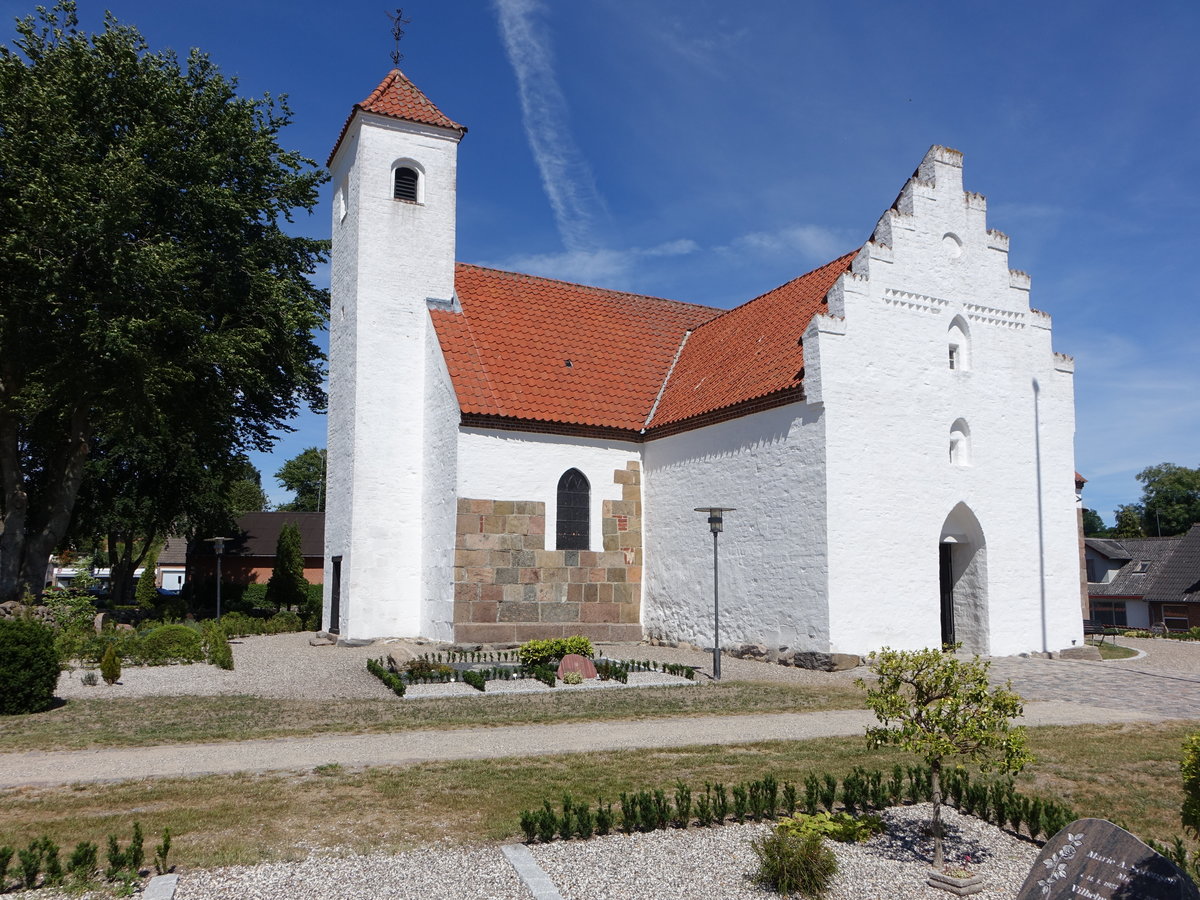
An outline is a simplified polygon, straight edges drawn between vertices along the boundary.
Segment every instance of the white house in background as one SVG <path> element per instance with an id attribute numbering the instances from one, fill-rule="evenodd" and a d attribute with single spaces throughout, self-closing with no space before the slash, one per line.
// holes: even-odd
<path id="1" fill-rule="evenodd" d="M 1050 316 L 1030 307 L 1030 277 L 1008 266 L 1009 237 L 987 227 L 985 198 L 963 190 L 961 153 L 933 146 L 863 246 L 729 311 L 457 263 L 455 259 L 456 152 L 466 129 L 446 116 L 397 69 L 350 113 L 329 161 L 334 192 L 325 622 L 345 639 L 405 635 L 488 643 L 583 632 L 601 640 L 657 637 L 711 644 L 711 537 L 698 506 L 732 506 L 721 540 L 722 643 L 759 643 L 819 654 L 933 646 L 954 638 L 977 652 L 999 654 L 1062 649 L 1083 638 L 1073 453 L 1073 361 L 1052 349 Z"/>

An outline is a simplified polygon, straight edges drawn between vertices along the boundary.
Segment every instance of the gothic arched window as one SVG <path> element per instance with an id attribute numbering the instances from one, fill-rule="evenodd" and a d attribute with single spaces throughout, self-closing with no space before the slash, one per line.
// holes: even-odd
<path id="1" fill-rule="evenodd" d="M 589 546 L 590 502 L 590 485 L 585 475 L 573 467 L 563 474 L 558 483 L 557 498 L 556 550 L 587 550 Z"/>

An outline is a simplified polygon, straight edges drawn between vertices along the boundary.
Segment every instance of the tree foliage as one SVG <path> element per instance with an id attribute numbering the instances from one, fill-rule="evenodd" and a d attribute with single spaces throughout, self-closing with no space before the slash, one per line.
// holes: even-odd
<path id="1" fill-rule="evenodd" d="M 278 145 L 291 114 L 283 100 L 242 98 L 205 54 L 193 50 L 183 64 L 170 52 L 150 52 L 138 31 L 108 16 L 102 33 L 79 33 L 74 1 L 62 0 L 52 9 L 18 21 L 13 45 L 0 47 L 0 326 L 0 601 L 19 595 L 25 585 L 40 589 L 48 556 L 68 535 L 84 482 L 91 485 L 93 509 L 131 521 L 145 517 L 147 498 L 160 489 L 158 521 L 138 528 L 149 535 L 199 474 L 208 494 L 225 493 L 228 461 L 245 448 L 265 449 L 301 404 L 323 408 L 322 355 L 311 335 L 327 319 L 328 297 L 307 279 L 324 256 L 325 242 L 284 234 L 294 209 L 312 211 L 324 174 L 310 161 Z M 121 512 L 110 511 L 128 488 L 131 503 Z"/>
<path id="2" fill-rule="evenodd" d="M 1116 520 L 1114 528 L 1110 532 L 1111 536 L 1117 538 L 1138 538 L 1145 537 L 1145 532 L 1142 523 L 1142 511 L 1140 507 L 1134 504 L 1125 504 L 1118 507 L 1115 511 Z"/>
<path id="3" fill-rule="evenodd" d="M 138 578 L 135 594 L 136 604 L 143 610 L 149 611 L 155 609 L 158 599 L 156 582 L 157 572 L 157 565 L 160 549 L 160 545 L 154 545 L 145 556 L 143 563 L 143 574 Z"/>
<path id="4" fill-rule="evenodd" d="M 1083 532 L 1086 537 L 1106 537 L 1110 535 L 1110 530 L 1105 524 L 1102 518 L 1095 509 L 1084 508 L 1083 513 Z"/>
<path id="5" fill-rule="evenodd" d="M 267 585 L 266 600 L 269 605 L 275 606 L 277 610 L 289 609 L 294 606 L 299 610 L 304 611 L 308 598 L 309 583 L 304 576 L 304 562 L 301 545 L 301 537 L 297 525 L 289 522 L 282 526 L 277 542 L 274 567 Z"/>
<path id="6" fill-rule="evenodd" d="M 989 689 L 987 674 L 990 664 L 977 656 L 968 662 L 936 649 L 901 651 L 885 648 L 869 655 L 869 668 L 878 681 L 870 688 L 860 679 L 858 684 L 866 689 L 867 706 L 876 714 L 881 726 L 866 729 L 868 741 L 874 746 L 893 744 L 924 757 L 931 767 L 935 848 L 934 867 L 940 869 L 944 863 L 940 814 L 942 799 L 940 775 L 944 759 L 955 758 L 976 763 L 984 771 L 994 768 L 1004 772 L 1019 772 L 1032 758 L 1026 751 L 1026 735 L 1023 727 L 1013 727 L 1010 720 L 1023 714 L 1022 700 L 1011 688 L 1011 683 Z"/>
<path id="7" fill-rule="evenodd" d="M 282 486 L 295 494 L 295 500 L 281 506 L 279 510 L 317 512 L 324 510 L 326 469 L 326 450 L 314 447 L 309 447 L 283 464 L 275 476 Z"/>
<path id="8" fill-rule="evenodd" d="M 1166 536 L 1186 533 L 1193 524 L 1200 523 L 1200 468 L 1190 468 L 1170 463 L 1163 463 L 1147 467 L 1137 474 L 1136 478 L 1144 486 L 1139 506 L 1144 532 L 1149 535 Z"/>

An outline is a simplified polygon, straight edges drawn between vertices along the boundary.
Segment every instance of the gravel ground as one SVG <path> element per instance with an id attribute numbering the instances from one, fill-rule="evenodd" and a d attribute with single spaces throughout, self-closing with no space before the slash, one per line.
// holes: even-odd
<path id="1" fill-rule="evenodd" d="M 533 859 L 545 870 L 565 900 L 757 900 L 776 895 L 752 881 L 757 864 L 750 846 L 751 838 L 769 831 L 766 825 L 731 826 L 616 836 L 532 846 Z M 300 862 L 224 868 L 183 874 L 175 900 L 318 900 L 372 900 L 376 898 L 470 900 L 532 897 L 497 849 L 428 848 L 392 856 L 332 856 L 324 852 Z M 926 804 L 885 811 L 886 832 L 861 845 L 831 844 L 840 866 L 827 900 L 945 900 L 946 894 L 924 885 L 932 853 L 931 841 L 921 833 L 932 809 Z M 981 900 L 1005 900 L 1015 897 L 1038 855 L 1038 846 L 949 808 L 945 811 L 947 859 L 957 861 L 969 854 L 972 869 L 985 877 L 985 891 L 976 895 Z"/>
<path id="2" fill-rule="evenodd" d="M 1101 662 L 1103 666 L 1121 669 L 1168 671 L 1178 674 L 1200 675 L 1200 641 L 1184 641 L 1162 638 L 1128 638 L 1119 636 L 1105 640 L 1114 640 L 1119 645 L 1141 651 L 1146 655 L 1124 660 L 1112 660 Z"/>
<path id="3" fill-rule="evenodd" d="M 314 855 L 301 862 L 225 868 L 187 873 L 180 879 L 175 900 L 379 900 L 524 900 L 534 898 L 497 847 L 477 849 L 425 848 L 392 856 L 346 856 Z"/>
<path id="4" fill-rule="evenodd" d="M 65 699 L 136 697 L 175 695 L 247 695 L 283 699 L 389 699 L 395 695 L 365 670 L 366 660 L 386 655 L 399 641 L 380 641 L 365 647 L 310 646 L 311 632 L 245 637 L 232 642 L 235 667 L 231 672 L 204 664 L 125 668 L 117 685 L 85 686 L 81 681 L 82 669 L 62 674 L 56 694 Z M 802 684 L 828 683 L 830 679 L 851 680 L 864 670 L 832 674 L 731 658 L 722 658 L 723 680 L 775 681 Z M 707 682 L 711 669 L 711 653 L 639 644 L 604 644 L 596 648 L 612 658 L 678 662 L 700 667 L 699 682 Z M 474 691 L 468 685 L 419 685 L 409 690 L 412 697 Z M 684 678 L 634 672 L 629 685 L 687 683 Z M 511 682 L 518 690 L 551 690 L 543 685 Z M 426 645 L 409 645 L 419 653 L 436 649 Z M 500 684 L 489 685 L 489 692 L 501 688 Z"/>
<path id="5" fill-rule="evenodd" d="M 746 825 L 672 832 L 610 836 L 586 842 L 555 843 L 533 847 L 533 856 L 552 878 L 565 900 L 710 900 L 714 897 L 753 900 L 776 895 L 751 880 L 758 866 L 749 840 L 768 831 L 769 825 Z M 946 893 L 924 885 L 932 856 L 932 842 L 920 832 L 931 814 L 931 804 L 890 809 L 884 813 L 886 832 L 861 845 L 830 842 L 840 867 L 826 900 L 946 900 Z M 958 861 L 966 854 L 972 859 L 971 869 L 985 875 L 985 890 L 975 896 L 984 900 L 1006 900 L 1017 894 L 1039 852 L 1039 847 L 949 808 L 944 811 L 947 860 Z"/>

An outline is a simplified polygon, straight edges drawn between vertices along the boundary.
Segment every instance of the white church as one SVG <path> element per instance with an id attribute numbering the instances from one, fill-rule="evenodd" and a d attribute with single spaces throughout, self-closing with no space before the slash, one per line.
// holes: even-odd
<path id="1" fill-rule="evenodd" d="M 1053 350 L 1050 316 L 1030 306 L 1030 277 L 1008 265 L 1009 237 L 987 227 L 985 198 L 963 190 L 963 156 L 945 147 L 932 147 L 862 247 L 728 311 L 459 263 L 455 258 L 457 148 L 467 129 L 446 116 L 402 73 L 395 69 L 351 113 L 328 162 L 334 187 L 324 624 L 344 640 L 404 636 L 489 644 L 580 633 L 598 640 L 675 639 L 713 646 L 713 541 L 701 506 L 730 507 L 720 538 L 721 641 L 819 654 L 936 646 L 952 640 L 985 655 L 1054 651 L 1082 642 L 1079 548 L 1073 455 L 1073 360 Z"/>

